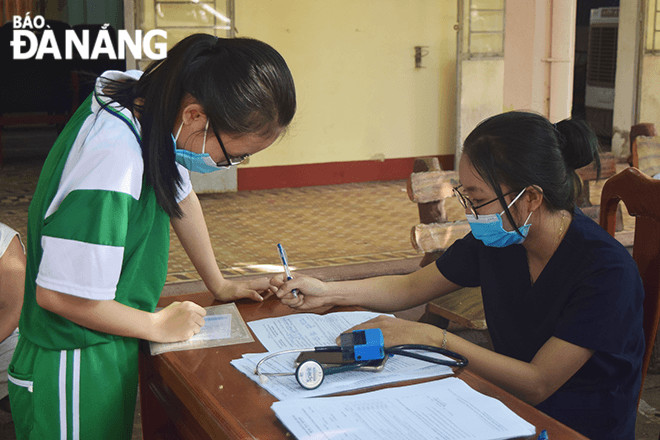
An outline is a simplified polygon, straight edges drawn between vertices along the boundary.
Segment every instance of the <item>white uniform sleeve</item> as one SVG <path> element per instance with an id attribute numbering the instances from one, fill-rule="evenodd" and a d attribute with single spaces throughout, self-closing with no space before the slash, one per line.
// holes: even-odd
<path id="1" fill-rule="evenodd" d="M 179 203 L 183 200 L 189 195 L 192 190 L 192 184 L 190 178 L 189 170 L 184 167 L 177 162 L 177 167 L 182 179 L 181 185 L 178 189 L 177 197 L 176 198 L 176 202 Z"/>
<path id="2" fill-rule="evenodd" d="M 17 231 L 2 223 L 0 223 L 0 257 L 3 256 L 10 243 L 15 236 L 19 236 L 20 241 L 20 237 Z M 21 244 L 24 248 L 22 241 Z"/>

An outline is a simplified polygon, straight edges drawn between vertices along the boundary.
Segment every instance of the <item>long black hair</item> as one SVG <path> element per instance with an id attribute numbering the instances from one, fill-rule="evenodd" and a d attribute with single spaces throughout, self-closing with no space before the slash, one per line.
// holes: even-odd
<path id="1" fill-rule="evenodd" d="M 575 170 L 589 164 L 595 160 L 599 175 L 600 167 L 597 137 L 585 122 L 580 120 L 568 119 L 553 124 L 544 117 L 535 113 L 514 111 L 501 114 L 486 119 L 473 130 L 464 142 L 463 153 L 467 155 L 478 174 L 493 188 L 502 205 L 511 224 L 516 225 L 504 201 L 501 185 L 505 185 L 513 191 L 518 192 L 529 186 L 536 185 L 542 189 L 545 202 L 551 211 L 564 210 L 573 211 L 576 205 L 576 201 L 581 191 L 581 181 Z"/>
<path id="2" fill-rule="evenodd" d="M 158 203 L 170 216 L 181 217 L 181 212 L 175 198 L 181 181 L 175 162 L 175 154 L 171 136 L 182 101 L 186 95 L 192 96 L 203 108 L 217 138 L 219 131 L 234 134 L 255 133 L 267 137 L 288 126 L 295 114 L 296 100 L 293 78 L 285 61 L 277 51 L 267 44 L 257 40 L 246 38 L 225 39 L 206 34 L 192 34 L 169 50 L 166 59 L 152 62 L 138 80 L 112 81 L 108 83 L 103 94 L 138 115 L 141 126 L 141 144 L 146 182 L 153 186 Z"/>

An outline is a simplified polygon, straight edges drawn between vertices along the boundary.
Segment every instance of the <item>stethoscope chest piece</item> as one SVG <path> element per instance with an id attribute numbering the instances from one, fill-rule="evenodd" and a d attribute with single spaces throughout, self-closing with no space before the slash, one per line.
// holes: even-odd
<path id="1" fill-rule="evenodd" d="M 324 380 L 324 370 L 320 363 L 313 359 L 309 359 L 299 364 L 296 370 L 295 375 L 297 381 L 304 389 L 312 390 L 318 388 Z"/>

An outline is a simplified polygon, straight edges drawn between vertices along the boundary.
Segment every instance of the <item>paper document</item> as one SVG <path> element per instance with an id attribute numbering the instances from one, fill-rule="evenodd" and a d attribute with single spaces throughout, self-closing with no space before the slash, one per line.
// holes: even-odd
<path id="1" fill-rule="evenodd" d="M 316 389 L 308 390 L 301 387 L 293 375 L 285 376 L 265 376 L 267 380 L 263 384 L 259 377 L 254 373 L 257 362 L 269 353 L 244 354 L 242 359 L 232 360 L 231 364 L 260 385 L 279 400 L 320 396 L 353 390 L 406 380 L 433 377 L 454 374 L 450 367 L 398 355 L 390 357 L 385 364 L 383 370 L 377 372 L 356 370 L 326 375 L 321 385 Z M 296 370 L 295 360 L 299 353 L 291 353 L 271 358 L 262 364 L 259 371 L 268 372 L 292 373 Z M 449 359 L 439 354 L 424 352 L 427 356 Z"/>
<path id="2" fill-rule="evenodd" d="M 499 401 L 479 393 L 458 378 L 448 378 L 436 381 L 402 387 L 385 389 L 357 395 L 306 399 L 297 399 L 275 402 L 271 407 L 290 432 L 299 440 L 316 440 L 331 439 L 354 440 L 421 439 L 453 440 L 470 439 L 493 440 L 535 435 L 535 427 L 518 416 Z"/>
<path id="3" fill-rule="evenodd" d="M 352 312 L 338 312 L 321 315 L 310 313 L 296 314 L 273 318 L 269 318 L 248 322 L 249 326 L 267 351 L 275 351 L 298 348 L 309 348 L 320 346 L 336 345 L 336 338 L 343 332 L 361 323 L 381 315 L 377 313 L 362 311 L 354 311 Z"/>
<path id="4" fill-rule="evenodd" d="M 231 364 L 256 382 L 279 400 L 301 397 L 310 397 L 331 394 L 399 381 L 438 376 L 449 375 L 453 373 L 450 367 L 397 355 L 389 358 L 381 372 L 365 371 L 349 371 L 326 376 L 320 387 L 314 390 L 306 390 L 299 385 L 294 376 L 264 376 L 267 380 L 263 382 L 254 373 L 257 362 L 268 353 L 245 354 L 242 359 L 233 360 Z M 281 350 L 311 348 L 321 346 L 335 346 L 337 337 L 343 332 L 365 321 L 382 314 L 363 311 L 337 312 L 324 315 L 305 313 L 253 321 L 248 324 L 259 340 L 271 353 Z M 295 360 L 298 353 L 275 356 L 262 364 L 262 372 L 294 373 L 296 368 Z M 449 359 L 439 354 L 424 352 L 424 354 Z"/>
<path id="5" fill-rule="evenodd" d="M 205 309 L 208 314 L 204 317 L 205 323 L 198 334 L 185 341 L 172 343 L 162 343 L 150 342 L 150 351 L 152 355 L 155 355 L 170 351 L 177 351 L 243 343 L 252 342 L 254 341 L 234 302 L 220 305 L 207 307 Z"/>

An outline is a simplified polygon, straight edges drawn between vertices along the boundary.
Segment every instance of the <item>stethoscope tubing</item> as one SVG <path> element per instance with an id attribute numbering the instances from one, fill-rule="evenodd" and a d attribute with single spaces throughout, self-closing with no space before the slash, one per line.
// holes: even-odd
<path id="1" fill-rule="evenodd" d="M 468 359 L 465 357 L 459 354 L 449 350 L 432 346 L 417 344 L 404 344 L 385 348 L 385 353 L 389 355 L 400 355 L 417 359 L 437 364 L 460 368 L 464 367 L 468 365 Z M 455 359 L 450 361 L 427 356 L 413 351 L 407 351 L 409 350 L 422 350 L 437 353 Z"/>
<path id="2" fill-rule="evenodd" d="M 460 368 L 467 366 L 468 362 L 467 358 L 459 354 L 449 350 L 432 346 L 417 344 L 404 344 L 390 347 L 384 349 L 386 355 L 399 355 L 414 358 L 436 364 Z M 341 346 L 320 346 L 307 349 L 294 349 L 284 350 L 270 354 L 261 359 L 255 367 L 255 374 L 261 376 L 287 376 L 294 375 L 296 372 L 284 373 L 280 373 L 260 372 L 260 367 L 264 362 L 273 357 L 289 353 L 316 352 L 341 352 Z M 340 366 L 331 368 L 327 374 L 331 374 L 356 369 L 367 362 L 356 362 Z M 428 356 L 410 350 L 422 350 L 437 353 L 451 358 L 454 360 L 446 360 Z"/>

